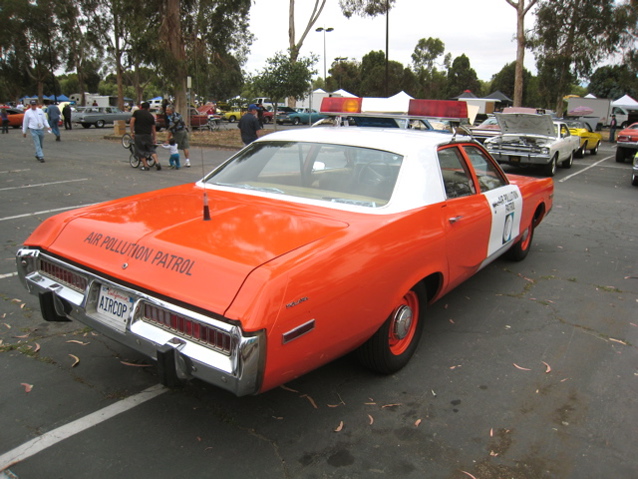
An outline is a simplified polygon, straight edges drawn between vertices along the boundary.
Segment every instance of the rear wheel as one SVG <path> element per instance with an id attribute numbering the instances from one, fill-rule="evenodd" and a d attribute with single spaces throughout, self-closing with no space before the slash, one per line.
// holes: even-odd
<path id="1" fill-rule="evenodd" d="M 82 127 L 86 129 L 90 128 L 91 126 L 91 124 L 89 123 L 81 123 Z"/>
<path id="2" fill-rule="evenodd" d="M 393 311 L 380 328 L 372 337 L 357 350 L 357 356 L 363 365 L 376 372 L 383 374 L 392 374 L 403 368 L 409 361 L 417 349 L 423 327 L 427 300 L 424 287 L 418 284 L 401 297 L 398 301 Z"/>
<path id="3" fill-rule="evenodd" d="M 141 160 L 134 154 L 136 153 L 131 153 L 129 159 L 130 166 L 134 168 L 138 168 L 140 166 L 141 162 Z"/>
<path id="4" fill-rule="evenodd" d="M 231 123 L 233 123 L 238 120 L 237 119 L 235 116 L 229 116 L 228 121 Z"/>
<path id="5" fill-rule="evenodd" d="M 103 128 L 105 125 L 105 121 L 103 120 L 98 120 L 95 124 L 96 128 Z"/>
<path id="6" fill-rule="evenodd" d="M 638 186 L 638 176 L 632 175 L 632 185 L 634 186 Z"/>
<path id="7" fill-rule="evenodd" d="M 584 156 L 585 149 L 586 145 L 586 141 L 576 152 L 575 156 L 578 158 L 583 158 Z"/>
<path id="8" fill-rule="evenodd" d="M 293 125 L 299 125 L 300 123 L 300 119 L 297 117 L 295 117 L 292 122 Z"/>
<path id="9" fill-rule="evenodd" d="M 561 163 L 561 166 L 564 168 L 571 168 L 573 164 L 574 152 L 571 152 L 568 158 Z"/>
<path id="10" fill-rule="evenodd" d="M 132 138 L 130 134 L 129 133 L 125 133 L 122 137 L 121 139 L 121 143 L 124 148 L 129 149 L 131 145 L 132 141 Z"/>
<path id="11" fill-rule="evenodd" d="M 520 239 L 508 250 L 506 254 L 506 258 L 513 261 L 521 261 L 526 258 L 531 248 L 534 230 L 534 223 L 532 219 L 532 222 L 525 231 Z"/>
<path id="12" fill-rule="evenodd" d="M 598 152 L 600 141 L 599 143 L 598 141 L 593 149 L 590 149 L 590 154 L 592 155 L 596 155 Z"/>

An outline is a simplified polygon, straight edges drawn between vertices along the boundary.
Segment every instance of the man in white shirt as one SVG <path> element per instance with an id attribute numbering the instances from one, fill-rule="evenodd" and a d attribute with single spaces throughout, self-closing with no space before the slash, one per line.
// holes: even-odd
<path id="1" fill-rule="evenodd" d="M 31 134 L 35 148 L 35 157 L 39 162 L 44 163 L 44 157 L 42 149 L 44 138 L 44 127 L 51 133 L 51 129 L 45 114 L 41 109 L 37 108 L 37 103 L 35 99 L 30 101 L 31 108 L 25 111 L 22 130 L 23 130 L 23 137 L 26 137 L 27 130 L 29 130 Z"/>

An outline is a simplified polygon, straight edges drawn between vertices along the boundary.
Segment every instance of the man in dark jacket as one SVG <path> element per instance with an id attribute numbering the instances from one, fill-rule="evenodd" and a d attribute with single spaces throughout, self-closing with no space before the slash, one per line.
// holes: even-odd
<path id="1" fill-rule="evenodd" d="M 130 127 L 131 135 L 135 143 L 136 155 L 140 158 L 143 163 L 141 170 L 146 171 L 150 170 L 146 159 L 149 155 L 153 157 L 157 170 L 161 170 L 161 166 L 158 158 L 155 152 L 156 146 L 156 130 L 155 119 L 149 110 L 150 106 L 148 102 L 143 102 L 140 109 L 136 110 L 133 114 L 130 121 Z"/>
<path id="2" fill-rule="evenodd" d="M 238 127 L 241 133 L 241 138 L 244 144 L 247 145 L 258 139 L 258 132 L 261 128 L 257 115 L 258 109 L 255 104 L 250 104 L 247 111 L 238 122 Z"/>

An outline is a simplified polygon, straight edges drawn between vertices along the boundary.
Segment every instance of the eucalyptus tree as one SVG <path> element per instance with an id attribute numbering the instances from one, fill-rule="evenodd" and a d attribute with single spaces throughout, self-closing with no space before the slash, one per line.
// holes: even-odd
<path id="1" fill-rule="evenodd" d="M 449 68 L 451 63 L 451 53 L 445 54 L 445 45 L 440 39 L 431 37 L 426 39 L 422 38 L 418 42 L 411 57 L 413 69 L 418 79 L 418 89 L 415 96 L 420 98 L 441 99 L 446 98 L 447 81 L 446 72 Z M 437 65 L 443 67 L 443 70 L 438 70 Z"/>
<path id="2" fill-rule="evenodd" d="M 532 7 L 536 4 L 538 0 L 528 0 L 527 5 L 525 0 L 507 0 L 505 1 L 517 10 L 517 32 L 516 36 L 517 42 L 517 53 L 515 67 L 514 92 L 513 95 L 513 106 L 517 107 L 522 105 L 523 100 L 524 78 L 524 56 L 527 43 L 524 26 L 524 21 L 525 17 Z"/>
<path id="3" fill-rule="evenodd" d="M 563 97 L 568 93 L 573 82 L 588 78 L 597 64 L 614 54 L 619 52 L 629 26 L 626 22 L 633 16 L 627 14 L 627 9 L 631 9 L 630 3 L 611 0 L 563 0 L 559 2 L 552 0 L 540 0 L 536 12 L 536 24 L 533 32 L 532 43 L 535 52 L 540 79 L 545 79 L 547 94 L 552 94 L 554 98 L 554 108 L 558 113 L 563 110 Z"/>

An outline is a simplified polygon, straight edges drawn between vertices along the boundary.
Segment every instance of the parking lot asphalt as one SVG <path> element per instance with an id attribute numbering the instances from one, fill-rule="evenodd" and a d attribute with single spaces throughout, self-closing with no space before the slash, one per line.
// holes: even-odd
<path id="1" fill-rule="evenodd" d="M 43 322 L 36 297 L 27 294 L 15 275 L 15 252 L 34 227 L 57 211 L 196 180 L 233 153 L 205 147 L 191 149 L 192 168 L 143 172 L 128 166 L 128 153 L 119 143 L 102 139 L 107 130 L 62 130 L 62 142 L 45 139 L 45 164 L 35 161 L 32 142 L 17 130 L 0 136 L 0 234 L 2 249 L 0 268 L 0 471 L 0 477 L 37 478 L 370 478 L 381 477 L 458 479 L 627 478 L 636 476 L 638 361 L 638 188 L 631 186 L 631 165 L 615 163 L 613 146 L 605 143 L 597 155 L 575 160 L 573 168 L 557 170 L 554 209 L 535 232 L 531 253 L 521 264 L 497 260 L 431 307 L 419 351 L 406 368 L 386 378 L 368 372 L 347 356 L 284 386 L 257 396 L 239 398 L 198 381 L 171 391 L 159 385 L 154 365 L 142 356 L 76 323 Z M 165 165 L 169 153 L 159 152 Z M 534 171 L 507 171 L 536 175 Z"/>

